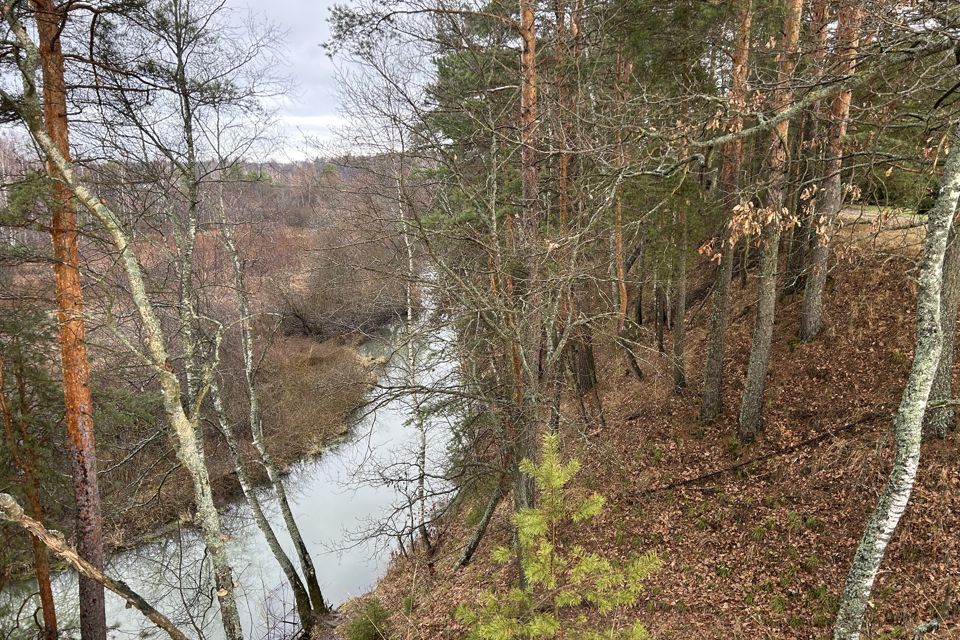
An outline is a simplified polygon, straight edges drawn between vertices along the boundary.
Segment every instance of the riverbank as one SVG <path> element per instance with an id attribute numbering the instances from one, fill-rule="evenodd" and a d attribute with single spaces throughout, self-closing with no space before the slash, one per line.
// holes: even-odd
<path id="1" fill-rule="evenodd" d="M 365 396 L 378 377 L 383 362 L 361 355 L 361 348 L 370 337 L 367 333 L 354 332 L 324 340 L 303 336 L 284 336 L 274 339 L 263 355 L 259 380 L 266 445 L 284 475 L 296 464 L 316 457 L 345 438 L 352 428 L 351 415 L 365 404 Z M 179 465 L 171 446 L 161 437 L 161 446 L 143 447 L 134 463 L 143 470 L 134 486 L 124 485 L 123 480 L 108 475 L 100 481 L 107 508 L 104 513 L 104 545 L 108 556 L 166 538 L 180 529 L 192 527 L 195 508 L 192 485 L 187 473 Z M 242 491 L 236 476 L 232 457 L 221 435 L 211 423 L 204 422 L 205 455 L 215 500 L 220 508 L 242 500 Z M 256 487 L 267 486 L 268 479 L 253 447 L 249 427 L 238 421 L 237 429 L 247 470 Z M 5 570 L 10 580 L 14 582 L 32 577 L 33 567 L 28 561 Z M 54 570 L 65 570 L 65 566 L 52 557 Z M 101 469 L 110 467 L 112 460 L 106 458 L 101 461 Z"/>
<path id="2" fill-rule="evenodd" d="M 569 427 L 562 431 L 564 454 L 583 463 L 572 490 L 600 492 L 608 499 L 602 513 L 589 527 L 564 531 L 559 544 L 575 544 L 618 560 L 654 550 L 664 562 L 636 607 L 624 613 L 627 621 L 641 620 L 656 638 L 814 638 L 828 636 L 854 547 L 886 477 L 892 452 L 890 422 L 910 366 L 915 314 L 910 251 L 883 257 L 858 250 L 864 242 L 845 245 L 831 277 L 827 329 L 815 343 L 796 341 L 801 295 L 784 296 L 774 338 L 773 361 L 792 364 L 770 368 L 766 430 L 754 444 L 735 439 L 740 389 L 748 359 L 756 286 L 735 287 L 726 365 L 729 378 L 722 418 L 708 426 L 698 421 L 699 395 L 694 388 L 680 395 L 673 392 L 670 358 L 657 356 L 652 338 L 642 364 L 646 378 L 639 382 L 626 370 L 621 353 L 599 337 L 596 341 L 605 426 L 584 428 L 567 409 Z M 952 596 L 959 567 L 956 531 L 960 525 L 956 464 L 960 435 L 925 443 L 915 494 L 884 562 L 869 617 L 874 637 L 901 638 L 937 613 L 945 617 L 941 634 L 951 638 L 960 631 Z M 494 562 L 493 549 L 511 543 L 511 496 L 502 498 L 471 565 L 457 572 L 455 565 L 482 515 L 488 495 L 471 495 L 437 528 L 432 556 L 417 552 L 396 558 L 386 576 L 368 596 L 344 608 L 343 620 L 365 613 L 364 601 L 377 599 L 387 612 L 379 622 L 391 626 L 390 638 L 460 638 L 466 632 L 453 615 L 458 604 L 475 602 L 483 588 L 501 592 L 516 580 L 515 567 Z M 704 358 L 709 313 L 694 307 L 688 317 L 689 371 Z M 889 235 L 868 240 L 889 247 L 900 240 Z M 594 610 L 580 612 L 599 624 L 607 620 Z"/>
<path id="3" fill-rule="evenodd" d="M 321 341 L 303 336 L 281 337 L 274 341 L 264 354 L 260 387 L 266 445 L 283 474 L 294 464 L 317 456 L 343 438 L 350 430 L 350 415 L 364 404 L 365 394 L 375 382 L 379 363 L 361 355 L 359 349 L 368 336 L 356 333 Z M 141 506 L 132 508 L 107 521 L 105 543 L 109 553 L 125 549 L 162 537 L 171 530 L 192 523 L 195 507 L 190 479 L 183 469 L 171 465 L 157 471 L 138 491 Z M 242 491 L 236 476 L 233 459 L 221 435 L 211 424 L 206 424 L 204 431 L 205 456 L 215 500 L 220 506 L 242 499 Z M 237 429 L 247 470 L 256 486 L 265 486 L 268 481 L 264 469 L 258 462 L 248 427 L 240 423 Z"/>
<path id="4" fill-rule="evenodd" d="M 376 411 L 360 410 L 347 417 L 350 432 L 327 447 L 322 455 L 291 464 L 284 483 L 292 510 L 318 571 L 325 600 L 335 607 L 370 590 L 386 570 L 390 555 L 369 527 L 388 519 L 403 491 L 395 484 L 378 480 L 380 472 L 416 445 L 416 431 L 408 428 L 409 406 L 400 399 L 376 402 Z M 200 568 L 206 556 L 205 547 L 195 528 L 189 527 L 171 529 L 147 542 L 110 555 L 109 570 L 112 576 L 123 581 L 185 629 L 203 629 L 201 635 L 211 640 L 224 640 L 216 609 L 209 607 L 210 588 Z M 224 500 L 220 505 L 227 538 L 227 547 L 238 583 L 239 605 L 246 638 L 284 637 L 293 603 L 282 572 L 258 528 L 253 526 L 245 500 Z M 396 353 L 393 333 L 388 329 L 358 348 L 380 380 L 396 380 L 406 369 L 401 355 Z M 113 629 L 111 637 L 159 637 L 151 622 L 108 593 L 107 616 Z M 10 586 L 0 600 L 0 610 L 9 613 L 6 621 L 0 615 L 0 634 L 18 625 L 29 626 L 29 609 L 21 607 L 33 590 L 29 583 Z M 75 573 L 67 571 L 55 574 L 54 587 L 58 611 L 68 630 L 74 628 L 77 611 Z M 267 519 L 288 551 L 291 544 L 276 503 L 266 488 L 259 492 Z"/>

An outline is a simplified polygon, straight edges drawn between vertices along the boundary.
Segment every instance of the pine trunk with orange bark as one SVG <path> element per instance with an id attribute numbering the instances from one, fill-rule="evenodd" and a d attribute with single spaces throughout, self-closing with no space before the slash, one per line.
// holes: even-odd
<path id="1" fill-rule="evenodd" d="M 780 240 L 786 178 L 789 129 L 790 119 L 785 119 L 773 128 L 769 142 L 767 157 L 768 176 L 762 226 L 760 271 L 758 281 L 757 308 L 746 381 L 739 416 L 739 437 L 745 441 L 753 440 L 762 428 L 762 412 L 775 317 Z M 789 108 L 793 97 L 792 83 L 797 62 L 796 57 L 803 0 L 786 0 L 784 25 L 778 56 L 777 88 L 774 93 L 773 112 L 777 114 Z"/>
<path id="2" fill-rule="evenodd" d="M 704 368 L 704 377 L 700 416 L 701 420 L 710 421 L 718 417 L 722 407 L 723 377 L 724 369 L 723 364 L 730 303 L 730 289 L 733 273 L 735 247 L 731 243 L 729 220 L 725 222 L 720 238 L 719 252 L 721 261 L 713 300 L 707 356 Z M 731 82 L 728 102 L 734 111 L 728 127 L 730 133 L 737 133 L 743 129 L 743 118 L 741 113 L 745 110 L 753 13 L 751 0 L 740 0 L 737 13 L 738 27 L 731 71 Z M 739 199 L 740 174 L 743 162 L 743 141 L 738 138 L 723 146 L 719 188 L 722 212 L 731 217 Z"/>
<path id="3" fill-rule="evenodd" d="M 78 550 L 82 558 L 98 569 L 103 569 L 102 526 L 92 409 L 93 405 L 85 340 L 84 305 L 80 276 L 77 226 L 71 191 L 59 181 L 54 187 L 50 232 L 53 246 L 59 338 L 62 366 L 67 436 L 77 511 L 77 528 Z M 34 0 L 39 41 L 44 119 L 49 137 L 63 156 L 69 160 L 69 147 L 64 59 L 59 35 L 67 16 L 65 10 L 56 6 L 53 0 Z M 80 627 L 82 640 L 106 640 L 104 587 L 88 577 L 79 576 Z M 48 166 L 51 176 L 57 173 L 53 166 Z"/>
<path id="4" fill-rule="evenodd" d="M 538 272 L 539 230 L 539 191 L 536 140 L 538 121 L 538 76 L 536 52 L 536 27 L 534 6 L 532 0 L 519 0 L 520 18 L 519 33 L 521 42 L 520 65 L 521 82 L 519 127 L 521 158 L 521 209 L 519 219 L 514 231 L 516 235 L 515 249 L 523 265 L 523 280 L 520 291 L 515 294 L 515 301 L 519 306 L 517 320 L 522 326 L 515 328 L 521 344 L 515 344 L 513 352 L 517 410 L 513 447 L 514 500 L 517 510 L 532 507 L 534 503 L 534 488 L 530 478 L 518 470 L 522 459 L 535 459 L 535 436 L 540 392 L 538 374 L 542 339 L 542 329 Z"/>
<path id="5" fill-rule="evenodd" d="M 229 640 L 242 640 L 243 633 L 235 596 L 236 583 L 225 545 L 226 539 L 214 501 L 209 476 L 197 438 L 199 417 L 198 412 L 184 409 L 181 382 L 172 367 L 161 322 L 149 293 L 141 264 L 116 212 L 77 179 L 70 161 L 64 154 L 60 145 L 66 145 L 65 101 L 62 111 L 62 130 L 45 122 L 50 115 L 49 104 L 43 109 L 32 85 L 39 67 L 53 66 L 52 72 L 59 72 L 62 94 L 63 54 L 45 58 L 18 17 L 8 11 L 5 17 L 22 55 L 17 61 L 24 93 L 14 105 L 18 115 L 26 126 L 31 138 L 46 158 L 50 175 L 57 178 L 73 197 L 100 222 L 118 253 L 118 262 L 125 272 L 131 299 L 143 325 L 142 339 L 146 349 L 145 353 L 156 374 L 163 406 L 176 444 L 178 460 L 191 476 L 197 510 L 196 518 L 212 565 L 218 603 L 225 636 Z M 94 570 L 84 576 L 102 575 L 102 571 L 80 559 Z M 52 129 L 60 138 L 53 138 L 47 129 Z M 52 35 L 56 40 L 57 28 Z"/>

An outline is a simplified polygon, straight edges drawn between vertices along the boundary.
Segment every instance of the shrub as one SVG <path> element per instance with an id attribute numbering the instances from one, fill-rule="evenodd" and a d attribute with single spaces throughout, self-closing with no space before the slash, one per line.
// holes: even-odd
<path id="1" fill-rule="evenodd" d="M 662 563 L 653 552 L 638 556 L 623 564 L 616 564 L 597 553 L 589 552 L 579 545 L 565 545 L 558 539 L 557 532 L 596 518 L 605 501 L 595 493 L 583 501 L 574 497 L 566 486 L 579 470 L 579 463 L 575 460 L 565 463 L 561 461 L 557 436 L 546 435 L 543 440 L 542 463 L 537 465 L 525 460 L 520 469 L 535 480 L 539 502 L 536 508 L 523 510 L 516 515 L 517 547 L 513 550 L 503 547 L 494 551 L 494 559 L 501 563 L 515 562 L 518 556 L 526 580 L 524 584 L 514 586 L 505 593 L 481 592 L 476 606 L 462 605 L 457 608 L 456 618 L 470 629 L 469 638 L 484 640 L 499 640 L 556 637 L 562 626 L 564 638 L 629 638 L 637 640 L 649 637 L 644 625 L 636 623 L 626 628 L 615 627 L 599 630 L 589 625 L 582 608 L 590 607 L 602 614 L 635 604 L 643 591 L 643 583 Z M 576 608 L 579 614 L 561 622 L 561 612 Z"/>
<path id="2" fill-rule="evenodd" d="M 378 599 L 374 598 L 366 601 L 362 607 L 352 618 L 346 626 L 345 633 L 347 640 L 388 640 L 390 632 L 389 614 Z"/>

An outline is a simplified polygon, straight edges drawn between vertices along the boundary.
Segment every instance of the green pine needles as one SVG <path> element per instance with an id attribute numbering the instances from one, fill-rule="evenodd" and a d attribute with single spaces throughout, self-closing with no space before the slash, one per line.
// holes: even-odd
<path id="1" fill-rule="evenodd" d="M 581 467 L 576 459 L 565 463 L 561 458 L 557 435 L 545 435 L 543 441 L 541 464 L 524 461 L 520 469 L 536 481 L 538 500 L 537 508 L 520 511 L 515 517 L 517 532 L 517 547 L 514 551 L 503 546 L 493 553 L 494 560 L 501 563 L 515 561 L 518 554 L 526 581 L 525 586 L 513 586 L 508 593 L 481 592 L 476 606 L 460 605 L 456 612 L 457 620 L 470 628 L 469 638 L 480 640 L 498 640 L 548 638 L 566 638 L 588 640 L 613 639 L 643 640 L 650 637 L 641 623 L 625 623 L 620 615 L 603 615 L 605 628 L 599 629 L 587 622 L 587 609 L 591 608 L 600 614 L 610 614 L 635 604 L 643 591 L 643 582 L 662 564 L 653 552 L 638 556 L 625 563 L 614 563 L 595 552 L 589 552 L 581 546 L 560 544 L 558 532 L 589 521 L 596 517 L 604 505 L 604 497 L 595 494 L 582 501 L 566 487 Z"/>

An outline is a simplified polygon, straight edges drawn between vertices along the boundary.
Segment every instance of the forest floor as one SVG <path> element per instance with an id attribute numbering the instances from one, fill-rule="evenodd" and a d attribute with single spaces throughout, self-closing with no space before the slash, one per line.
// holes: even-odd
<path id="1" fill-rule="evenodd" d="M 909 228 L 878 233 L 868 225 L 851 225 L 844 231 L 829 283 L 825 333 L 814 342 L 802 343 L 796 339 L 802 293 L 780 298 L 765 408 L 765 431 L 754 444 L 736 440 L 736 415 L 749 352 L 755 284 L 751 274 L 745 288 L 736 285 L 727 353 L 725 412 L 711 425 L 698 422 L 700 376 L 710 299 L 689 309 L 687 369 L 691 386 L 680 395 L 673 391 L 669 360 L 657 354 L 653 340 L 642 365 L 647 376 L 640 382 L 629 373 L 621 353 L 597 338 L 605 426 L 587 428 L 572 421 L 562 433 L 564 453 L 584 463 L 573 487 L 602 493 L 608 500 L 598 520 L 561 536 L 617 560 L 654 550 L 664 563 L 650 579 L 640 604 L 619 616 L 623 622 L 643 621 L 655 639 L 828 638 L 852 553 L 886 478 L 892 451 L 892 420 L 911 364 L 914 332 L 916 255 L 923 229 Z M 960 638 L 960 621 L 950 602 L 960 574 L 960 480 L 957 468 L 960 436 L 925 443 L 919 475 L 909 508 L 886 554 L 871 602 L 867 639 L 911 638 L 913 628 L 939 614 L 945 622 L 931 638 Z M 492 562 L 491 550 L 511 542 L 510 499 L 503 499 L 472 564 L 455 574 L 453 568 L 487 498 L 473 495 L 439 534 L 440 544 L 429 564 L 423 555 L 397 559 L 372 594 L 391 612 L 392 638 L 458 638 L 464 632 L 452 615 L 458 603 L 473 602 L 480 589 L 502 590 L 515 579 L 515 568 Z M 710 278 L 711 269 L 705 266 L 691 275 L 694 281 Z M 346 617 L 359 610 L 359 601 L 345 607 Z"/>

